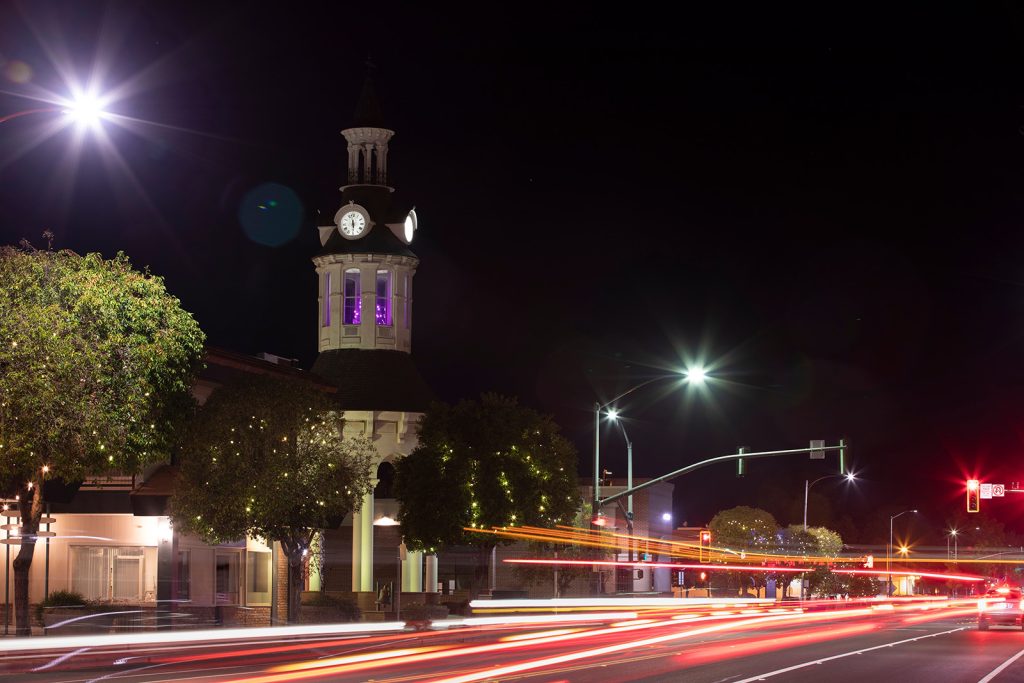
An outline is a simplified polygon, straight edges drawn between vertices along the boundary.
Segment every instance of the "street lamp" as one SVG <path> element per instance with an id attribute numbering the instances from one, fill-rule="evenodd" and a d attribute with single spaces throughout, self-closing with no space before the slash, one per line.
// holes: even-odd
<path id="1" fill-rule="evenodd" d="M 890 592 L 892 587 L 891 576 L 891 560 L 893 544 L 893 521 L 904 514 L 911 513 L 918 513 L 917 509 L 903 511 L 894 515 L 890 516 L 890 532 L 889 543 L 887 549 L 887 572 L 888 576 L 887 583 L 887 597 L 891 596 Z"/>
<path id="2" fill-rule="evenodd" d="M 654 382 L 669 379 L 680 379 L 684 382 L 699 386 L 704 385 L 708 379 L 707 372 L 703 366 L 693 366 L 677 374 L 661 375 L 646 380 L 621 393 L 605 403 L 594 402 L 594 427 L 595 431 L 593 473 L 593 507 L 592 514 L 596 516 L 599 512 L 600 498 L 600 421 L 601 411 L 628 395 Z M 617 413 L 613 410 L 608 413 L 617 417 Z"/>
<path id="3" fill-rule="evenodd" d="M 805 480 L 805 498 L 804 505 L 803 528 L 806 533 L 808 526 L 807 520 L 808 502 L 808 495 L 811 487 L 820 481 L 831 478 L 841 477 L 845 478 L 848 482 L 852 482 L 856 480 L 856 475 L 852 472 L 848 472 L 844 474 L 834 474 L 822 476 L 813 481 Z"/>
<path id="4" fill-rule="evenodd" d="M 627 489 L 632 489 L 633 485 L 633 468 L 632 443 L 629 437 L 622 421 L 618 419 L 618 411 L 612 409 L 607 412 L 610 421 L 616 423 L 621 431 L 627 447 Z M 628 533 L 632 536 L 633 530 L 633 496 L 631 494 L 627 496 L 627 510 L 626 514 Z"/>

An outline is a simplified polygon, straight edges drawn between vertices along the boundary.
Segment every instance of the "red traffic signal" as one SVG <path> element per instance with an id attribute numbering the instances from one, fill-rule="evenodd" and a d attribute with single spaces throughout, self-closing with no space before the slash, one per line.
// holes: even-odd
<path id="1" fill-rule="evenodd" d="M 702 530 L 699 535 L 699 561 L 703 563 L 710 562 L 710 554 L 711 534 L 710 530 Z"/>
<path id="2" fill-rule="evenodd" d="M 967 500 L 966 507 L 968 513 L 975 513 L 979 512 L 980 506 L 980 482 L 976 479 L 969 479 L 966 483 Z"/>

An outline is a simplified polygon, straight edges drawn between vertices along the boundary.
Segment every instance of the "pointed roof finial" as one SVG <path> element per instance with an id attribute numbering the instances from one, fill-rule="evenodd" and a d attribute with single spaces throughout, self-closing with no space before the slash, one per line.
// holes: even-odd
<path id="1" fill-rule="evenodd" d="M 353 125 L 357 127 L 377 127 L 384 128 L 383 115 L 373 84 L 373 73 L 376 67 L 368 54 L 365 64 L 367 70 L 366 76 L 353 119 Z"/>

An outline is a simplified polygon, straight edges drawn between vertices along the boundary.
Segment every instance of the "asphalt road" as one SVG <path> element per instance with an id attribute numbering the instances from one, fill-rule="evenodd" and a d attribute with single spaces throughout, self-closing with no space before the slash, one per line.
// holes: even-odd
<path id="1" fill-rule="evenodd" d="M 890 610 L 852 609 L 815 613 L 753 611 L 714 611 L 701 614 L 660 613 L 616 621 L 475 627 L 436 631 L 232 640 L 227 642 L 135 647 L 84 647 L 26 655 L 0 651 L 5 681 L 245 681 L 252 683 L 287 681 L 371 681 L 375 683 L 500 681 L 682 681 L 697 683 L 749 683 L 753 681 L 894 681 L 898 683 L 1024 681 L 1024 632 L 1018 629 L 976 630 L 973 610 L 898 606 Z"/>

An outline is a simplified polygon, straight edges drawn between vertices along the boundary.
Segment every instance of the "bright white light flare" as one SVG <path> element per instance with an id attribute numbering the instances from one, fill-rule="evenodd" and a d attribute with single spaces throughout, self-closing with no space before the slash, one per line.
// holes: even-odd
<path id="1" fill-rule="evenodd" d="M 694 366 L 696 367 L 688 368 L 684 373 L 687 380 L 688 381 L 693 384 L 700 385 L 704 384 L 707 378 L 706 370 L 700 366 Z"/>
<path id="2" fill-rule="evenodd" d="M 63 112 L 69 119 L 81 127 L 96 128 L 107 114 L 104 110 L 105 101 L 94 93 L 84 92 L 78 92 L 67 105 Z"/>

